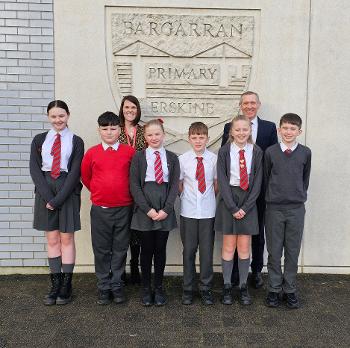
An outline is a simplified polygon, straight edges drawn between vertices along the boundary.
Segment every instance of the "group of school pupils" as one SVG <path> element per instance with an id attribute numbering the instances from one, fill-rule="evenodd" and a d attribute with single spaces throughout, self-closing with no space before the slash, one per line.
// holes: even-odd
<path id="1" fill-rule="evenodd" d="M 122 100 L 118 116 L 108 110 L 98 117 L 98 127 L 101 143 L 90 148 L 84 155 L 84 141 L 68 129 L 69 111 L 67 104 L 60 100 L 51 101 L 47 108 L 47 115 L 52 127 L 49 131 L 35 136 L 31 144 L 30 171 L 35 187 L 34 228 L 46 232 L 48 259 L 51 280 L 50 289 L 44 300 L 45 305 L 64 305 L 72 300 L 72 276 L 75 263 L 75 249 L 74 232 L 80 230 L 80 196 L 83 183 L 90 192 L 91 206 L 91 236 L 98 290 L 97 304 L 125 303 L 125 270 L 127 253 L 129 246 L 131 255 L 130 265 L 132 283 L 142 283 L 141 302 L 144 306 L 162 306 L 168 302 L 163 283 L 164 270 L 166 265 L 166 249 L 169 232 L 177 227 L 174 205 L 176 197 L 180 194 L 180 233 L 183 246 L 183 284 L 182 305 L 193 304 L 196 287 L 196 253 L 199 248 L 200 271 L 198 288 L 203 305 L 212 305 L 215 301 L 212 291 L 213 281 L 213 252 L 215 232 L 222 234 L 222 263 L 223 285 L 221 301 L 225 306 L 234 303 L 231 280 L 234 251 L 238 251 L 239 285 L 239 300 L 242 305 L 250 305 L 252 301 L 247 285 L 250 262 L 251 236 L 258 234 L 257 199 L 263 186 L 267 206 L 265 223 L 268 253 L 268 293 L 265 304 L 270 307 L 279 307 L 283 292 L 289 308 L 299 308 L 299 302 L 296 293 L 296 278 L 305 211 L 304 205 L 309 182 L 311 163 L 311 151 L 296 140 L 301 131 L 301 119 L 297 114 L 288 113 L 281 118 L 279 128 L 281 142 L 271 146 L 264 153 L 252 140 L 251 121 L 241 114 L 233 118 L 227 143 L 221 147 L 217 155 L 207 149 L 209 139 L 207 126 L 201 122 L 193 122 L 188 129 L 188 140 L 192 149 L 179 156 L 164 148 L 165 133 L 162 119 L 152 119 L 140 127 L 141 110 L 138 98 L 126 95 Z M 285 254 L 284 275 L 280 267 L 283 249 Z M 152 261 L 154 266 L 154 275 L 152 283 Z"/>

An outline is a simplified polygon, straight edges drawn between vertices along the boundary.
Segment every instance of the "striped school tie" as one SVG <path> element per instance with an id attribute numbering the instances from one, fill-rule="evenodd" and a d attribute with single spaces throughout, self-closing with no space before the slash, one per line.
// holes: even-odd
<path id="1" fill-rule="evenodd" d="M 288 156 L 290 156 L 292 152 L 292 150 L 288 148 L 289 149 L 287 149 L 283 152 Z"/>
<path id="2" fill-rule="evenodd" d="M 198 189 L 202 194 L 204 193 L 206 189 L 205 174 L 203 162 L 203 157 L 196 157 L 197 161 L 196 173 L 195 177 L 198 182 Z"/>
<path id="3" fill-rule="evenodd" d="M 61 155 L 61 135 L 57 132 L 56 137 L 51 150 L 51 155 L 53 156 L 51 172 L 50 174 L 53 179 L 57 179 L 60 175 Z"/>
<path id="4" fill-rule="evenodd" d="M 164 180 L 163 179 L 163 175 L 162 164 L 161 160 L 160 153 L 159 151 L 155 151 L 154 153 L 156 156 L 156 158 L 154 164 L 155 175 L 155 179 L 157 183 L 158 184 L 162 184 Z"/>
<path id="5" fill-rule="evenodd" d="M 249 184 L 248 180 L 248 176 L 245 158 L 244 154 L 244 150 L 242 149 L 243 150 L 239 150 L 239 157 L 240 175 L 240 186 L 244 191 L 248 190 Z"/>

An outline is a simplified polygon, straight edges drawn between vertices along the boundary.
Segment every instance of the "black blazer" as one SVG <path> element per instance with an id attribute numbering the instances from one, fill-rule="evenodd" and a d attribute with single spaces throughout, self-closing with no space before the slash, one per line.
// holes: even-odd
<path id="1" fill-rule="evenodd" d="M 132 160 L 130 170 L 130 190 L 136 204 L 146 215 L 152 208 L 146 199 L 143 192 L 143 188 L 145 184 L 145 180 L 147 167 L 146 150 L 136 152 Z M 180 170 L 179 161 L 177 155 L 170 151 L 166 150 L 167 164 L 169 172 L 169 179 L 167 191 L 167 198 L 163 209 L 168 215 L 173 210 L 176 197 L 178 193 Z"/>
<path id="2" fill-rule="evenodd" d="M 73 135 L 73 144 L 72 153 L 69 159 L 68 166 L 68 174 L 63 186 L 55 196 L 50 188 L 41 169 L 42 165 L 42 156 L 41 154 L 42 146 L 46 138 L 48 132 L 44 132 L 36 135 L 33 140 L 31 146 L 30 160 L 29 164 L 30 168 L 30 173 L 36 189 L 45 201 L 49 203 L 52 207 L 56 208 L 60 207 L 74 190 L 78 190 L 80 192 L 82 188 L 82 184 L 80 182 L 80 168 L 84 152 L 84 143 L 82 139 L 76 135 Z"/>
<path id="3" fill-rule="evenodd" d="M 251 168 L 251 172 L 249 176 L 249 182 L 248 195 L 245 201 L 241 207 L 238 207 L 235 203 L 232 196 L 230 185 L 230 174 L 231 162 L 230 151 L 231 143 L 228 143 L 221 147 L 218 153 L 217 168 L 217 175 L 220 194 L 230 212 L 233 214 L 241 209 L 247 212 L 253 208 L 260 193 L 263 174 L 262 162 L 263 152 L 258 146 L 254 145 Z"/>
<path id="4" fill-rule="evenodd" d="M 256 144 L 264 151 L 270 146 L 278 142 L 277 132 L 276 129 L 276 125 L 272 122 L 264 120 L 263 120 L 258 117 L 258 131 L 257 135 Z M 229 133 L 231 125 L 231 122 L 225 124 L 224 129 L 221 146 L 222 146 L 227 143 L 229 137 Z"/>

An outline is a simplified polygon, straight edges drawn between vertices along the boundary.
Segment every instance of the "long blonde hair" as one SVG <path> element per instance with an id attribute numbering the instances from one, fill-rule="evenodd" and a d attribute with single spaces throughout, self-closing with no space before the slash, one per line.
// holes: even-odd
<path id="1" fill-rule="evenodd" d="M 236 115 L 232 120 L 229 133 L 229 140 L 231 143 L 234 142 L 234 138 L 231 131 L 233 126 L 235 122 L 240 121 L 246 121 L 251 129 L 251 122 L 248 117 L 247 117 L 243 115 Z M 250 134 L 249 139 L 248 137 L 247 142 L 252 144 L 254 143 L 253 141 L 252 134 Z"/>

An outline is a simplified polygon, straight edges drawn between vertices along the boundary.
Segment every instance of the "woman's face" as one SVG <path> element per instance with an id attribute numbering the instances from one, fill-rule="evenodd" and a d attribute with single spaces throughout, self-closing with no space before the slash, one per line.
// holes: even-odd
<path id="1" fill-rule="evenodd" d="M 123 109 L 122 109 L 125 121 L 128 123 L 133 123 L 137 115 L 137 106 L 133 103 L 128 100 L 125 100 L 123 105 Z"/>
<path id="2" fill-rule="evenodd" d="M 55 131 L 58 132 L 64 130 L 67 126 L 69 115 L 64 109 L 58 107 L 54 107 L 49 110 L 48 115 L 48 119 L 52 126 Z"/>

